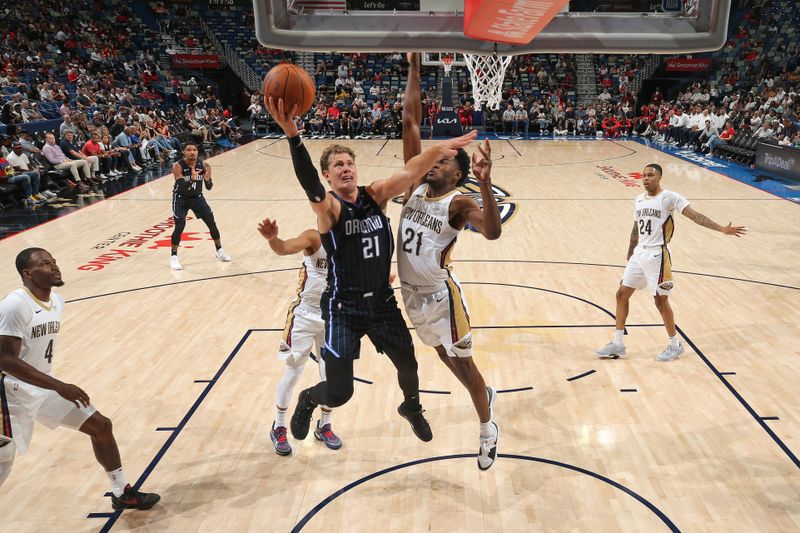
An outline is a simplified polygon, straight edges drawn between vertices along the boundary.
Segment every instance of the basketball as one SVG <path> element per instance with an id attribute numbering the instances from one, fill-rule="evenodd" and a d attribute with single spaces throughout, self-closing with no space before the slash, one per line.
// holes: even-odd
<path id="1" fill-rule="evenodd" d="M 293 64 L 284 63 L 276 66 L 269 70 L 264 78 L 263 89 L 265 104 L 271 95 L 277 106 L 277 100 L 282 98 L 284 102 L 284 110 L 289 112 L 296 103 L 298 108 L 296 114 L 301 116 L 310 109 L 315 97 L 314 83 L 305 70 Z"/>

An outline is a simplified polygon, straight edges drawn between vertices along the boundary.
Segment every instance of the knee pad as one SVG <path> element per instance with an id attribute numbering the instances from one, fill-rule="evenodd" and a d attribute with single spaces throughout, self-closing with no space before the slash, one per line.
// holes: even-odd
<path id="1" fill-rule="evenodd" d="M 338 407 L 345 404 L 352 397 L 354 390 L 352 380 L 347 383 L 342 383 L 334 385 L 328 382 L 328 395 L 327 406 L 331 408 Z"/>

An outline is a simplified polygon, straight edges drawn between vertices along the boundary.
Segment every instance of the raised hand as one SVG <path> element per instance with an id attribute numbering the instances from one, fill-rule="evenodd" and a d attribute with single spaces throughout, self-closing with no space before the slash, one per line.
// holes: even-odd
<path id="1" fill-rule="evenodd" d="M 278 234 L 278 230 L 277 221 L 266 218 L 258 225 L 258 230 L 265 239 L 270 240 L 276 238 Z"/>
<path id="2" fill-rule="evenodd" d="M 443 157 L 455 157 L 458 149 L 467 146 L 476 138 L 478 133 L 477 130 L 473 130 L 464 135 L 436 143 L 433 148 L 437 149 Z"/>
<path id="3" fill-rule="evenodd" d="M 293 119 L 298 109 L 296 103 L 288 113 L 284 110 L 284 103 L 282 98 L 276 101 L 271 95 L 266 102 L 267 110 L 288 137 L 294 137 L 299 134 L 297 127 Z"/>
<path id="4" fill-rule="evenodd" d="M 732 226 L 732 223 L 728 222 L 730 223 L 722 229 L 721 232 L 727 235 L 732 235 L 740 237 L 746 233 L 746 228 L 743 226 Z"/>
<path id="5" fill-rule="evenodd" d="M 491 177 L 491 169 L 492 165 L 491 154 L 491 150 L 488 139 L 485 139 L 482 144 L 477 146 L 477 151 L 473 152 L 472 157 L 472 172 L 478 182 L 488 182 Z M 480 158 L 478 155 L 480 152 Z"/>
<path id="6" fill-rule="evenodd" d="M 198 169 L 192 166 L 191 171 L 191 180 L 194 181 L 199 181 L 201 178 Z"/>

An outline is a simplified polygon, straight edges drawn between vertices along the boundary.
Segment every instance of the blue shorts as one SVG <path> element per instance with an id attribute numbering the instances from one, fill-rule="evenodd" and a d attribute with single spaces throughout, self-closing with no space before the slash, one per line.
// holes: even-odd
<path id="1" fill-rule="evenodd" d="M 331 298 L 327 290 L 323 295 L 321 301 L 322 316 L 325 322 L 325 342 L 322 351 L 323 357 L 359 359 L 361 339 L 364 335 L 368 336 L 378 352 L 385 353 L 413 350 L 413 342 L 407 326 L 399 308 L 393 292 L 389 288 L 386 292 L 346 298 Z"/>

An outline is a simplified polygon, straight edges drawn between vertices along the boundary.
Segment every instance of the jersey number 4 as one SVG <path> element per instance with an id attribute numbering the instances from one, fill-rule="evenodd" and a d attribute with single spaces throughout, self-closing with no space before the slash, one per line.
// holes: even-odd
<path id="1" fill-rule="evenodd" d="M 643 219 L 639 219 L 639 234 L 643 236 L 646 232 L 648 234 L 646 235 L 651 235 L 651 220 L 647 220 L 645 226 L 645 220 Z"/>
<path id="2" fill-rule="evenodd" d="M 407 228 L 405 231 L 405 239 L 403 242 L 403 249 L 406 253 L 413 254 L 419 256 L 420 251 L 422 243 L 422 232 L 416 232 L 411 228 Z M 412 250 L 412 242 L 416 237 L 415 250 Z"/>
<path id="3" fill-rule="evenodd" d="M 51 339 L 47 347 L 45 352 L 44 357 L 50 364 L 52 363 L 53 353 L 53 339 Z"/>

